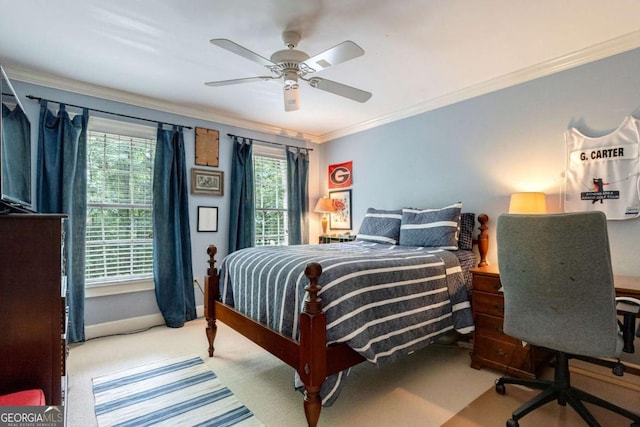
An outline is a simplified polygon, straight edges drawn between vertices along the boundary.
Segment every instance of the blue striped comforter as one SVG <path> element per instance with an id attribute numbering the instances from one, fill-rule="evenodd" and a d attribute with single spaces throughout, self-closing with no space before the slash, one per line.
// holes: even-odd
<path id="1" fill-rule="evenodd" d="M 346 343 L 369 361 L 378 364 L 385 364 L 427 345 L 444 332 L 454 329 L 463 334 L 470 333 L 474 329 L 469 297 L 462 269 L 455 252 L 438 249 L 388 245 L 368 242 L 351 242 L 331 244 L 248 248 L 230 254 L 220 263 L 221 300 L 254 319 L 287 336 L 297 339 L 299 315 L 302 309 L 308 281 L 304 275 L 305 266 L 312 261 L 319 262 L 323 270 L 319 283 L 322 287 L 320 294 L 327 320 L 327 343 Z M 323 385 L 323 404 L 328 405 L 336 398 L 341 386 L 335 377 Z"/>

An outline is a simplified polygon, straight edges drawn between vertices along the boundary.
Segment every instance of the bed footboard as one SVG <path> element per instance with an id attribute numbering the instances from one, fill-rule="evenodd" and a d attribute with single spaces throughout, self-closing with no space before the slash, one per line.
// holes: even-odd
<path id="1" fill-rule="evenodd" d="M 303 311 L 300 315 L 300 340 L 296 341 L 277 332 L 222 303 L 219 298 L 219 277 L 215 263 L 216 247 L 212 244 L 207 250 L 209 266 L 205 279 L 205 316 L 207 321 L 206 334 L 209 345 L 208 350 L 209 356 L 213 357 L 215 349 L 214 345 L 217 329 L 216 320 L 221 321 L 295 369 L 304 385 L 304 411 L 309 426 L 317 426 L 322 406 L 320 392 L 321 386 L 327 377 L 366 360 L 345 344 L 333 345 L 327 348 L 326 335 L 326 318 L 322 308 L 322 300 L 317 296 L 321 288 L 317 283 L 322 271 L 320 264 L 312 262 L 307 265 L 304 273 L 310 284 L 304 289 L 308 292 Z"/>
<path id="2" fill-rule="evenodd" d="M 219 299 L 219 278 L 217 270 L 215 266 L 216 261 L 215 256 L 217 253 L 217 249 L 214 245 L 210 245 L 207 249 L 208 261 L 209 265 L 204 280 L 204 315 L 207 322 L 206 333 L 209 345 L 208 350 L 209 357 L 213 357 L 214 349 L 214 343 L 217 331 L 215 305 L 216 307 L 215 301 Z"/>
<path id="3" fill-rule="evenodd" d="M 317 296 L 321 288 L 318 284 L 318 280 L 322 272 L 322 268 L 319 263 L 311 262 L 305 269 L 305 275 L 309 280 L 309 284 L 305 289 L 307 296 L 304 305 L 304 309 L 300 316 L 300 356 L 298 372 L 305 387 L 304 404 L 305 415 L 309 426 L 315 426 L 318 421 L 322 406 L 322 401 L 320 395 L 321 386 L 327 376 L 326 327 L 326 316 L 322 309 L 322 300 Z"/>

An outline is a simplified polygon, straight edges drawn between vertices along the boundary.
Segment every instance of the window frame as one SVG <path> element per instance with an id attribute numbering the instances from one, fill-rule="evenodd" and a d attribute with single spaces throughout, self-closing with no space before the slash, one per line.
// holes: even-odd
<path id="1" fill-rule="evenodd" d="M 111 279 L 107 278 L 89 281 L 85 280 L 85 297 L 89 298 L 135 292 L 149 291 L 155 289 L 153 272 L 147 274 L 133 275 Z M 156 127 L 149 125 L 143 125 L 120 120 L 114 120 L 92 115 L 89 120 L 88 130 L 93 132 L 106 133 L 130 137 L 151 139 L 157 144 L 157 132 Z M 86 207 L 89 209 L 89 202 Z"/>
<path id="2" fill-rule="evenodd" d="M 257 219 L 257 212 L 259 211 L 284 212 L 285 217 L 284 218 L 285 236 L 286 244 L 277 246 L 289 246 L 288 214 L 288 195 L 286 165 L 286 151 L 281 147 L 276 147 L 269 145 L 257 143 L 254 143 L 252 155 L 255 168 L 255 157 L 262 157 L 275 159 L 284 162 L 284 185 L 283 208 L 278 208 L 258 209 L 254 199 L 254 215 Z M 254 246 L 257 246 L 258 231 L 256 227 L 254 239 Z M 269 245 L 260 245 L 264 247 Z M 257 225 L 255 221 L 253 225 Z M 257 197 L 257 193 L 254 197 Z"/>

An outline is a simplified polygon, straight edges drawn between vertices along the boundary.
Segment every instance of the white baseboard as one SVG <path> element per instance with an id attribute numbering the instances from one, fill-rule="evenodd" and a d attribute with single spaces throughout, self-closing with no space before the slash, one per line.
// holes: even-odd
<path id="1" fill-rule="evenodd" d="M 128 333 L 166 324 L 164 319 L 160 313 L 130 318 L 114 321 L 85 326 L 85 339 L 89 339 L 106 336 Z M 200 305 L 196 307 L 197 318 L 204 317 L 204 306 Z"/>

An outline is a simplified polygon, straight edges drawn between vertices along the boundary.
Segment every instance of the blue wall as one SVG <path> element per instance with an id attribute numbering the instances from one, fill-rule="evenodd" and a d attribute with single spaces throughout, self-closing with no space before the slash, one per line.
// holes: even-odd
<path id="1" fill-rule="evenodd" d="M 419 208 L 440 207 L 456 201 L 462 201 L 466 211 L 487 213 L 495 226 L 495 218 L 508 210 L 509 195 L 516 191 L 545 191 L 550 211 L 563 211 L 561 194 L 565 159 L 564 131 L 576 125 L 586 135 L 599 136 L 616 129 L 626 115 L 640 116 L 640 49 L 622 54 L 518 85 L 322 144 L 321 171 L 330 164 L 353 160 L 353 183 L 352 190 L 354 225 L 356 232 L 367 207 L 387 208 L 414 207 Z M 615 274 L 640 275 L 637 244 L 640 239 L 640 219 L 623 221 L 608 221 Z M 494 244 L 490 251 L 490 263 L 497 263 Z M 326 177 L 323 173 L 322 184 L 326 187 Z"/>

